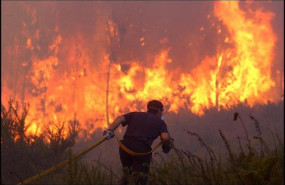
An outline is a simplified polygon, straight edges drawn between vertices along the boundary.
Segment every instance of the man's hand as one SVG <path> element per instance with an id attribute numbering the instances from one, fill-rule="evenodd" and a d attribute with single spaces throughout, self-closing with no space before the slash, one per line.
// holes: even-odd
<path id="1" fill-rule="evenodd" d="M 173 146 L 174 139 L 172 138 L 171 137 L 167 143 L 162 144 L 162 149 L 164 153 L 169 153 Z"/>
<path id="2" fill-rule="evenodd" d="M 108 140 L 114 137 L 114 133 L 112 129 L 107 129 L 109 130 L 105 130 L 103 133 L 103 136 Z"/>
<path id="3" fill-rule="evenodd" d="M 163 152 L 165 153 L 169 153 L 171 149 L 171 146 L 169 145 L 163 144 L 162 147 Z"/>

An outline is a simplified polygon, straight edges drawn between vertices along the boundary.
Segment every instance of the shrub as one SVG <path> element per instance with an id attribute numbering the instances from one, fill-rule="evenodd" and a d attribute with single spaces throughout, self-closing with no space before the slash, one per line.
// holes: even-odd
<path id="1" fill-rule="evenodd" d="M 69 122 L 69 133 L 65 138 L 63 135 L 64 124 L 60 123 L 54 124 L 57 129 L 53 132 L 47 128 L 41 135 L 33 135 L 27 136 L 25 133 L 27 126 L 25 121 L 28 111 L 28 105 L 24 104 L 20 114 L 19 104 L 10 100 L 7 108 L 1 105 L 1 178 L 1 184 L 16 184 L 52 166 L 65 159 L 68 155 L 69 148 L 74 145 L 78 132 L 78 125 L 77 121 Z M 39 180 L 39 182 L 48 182 L 52 181 L 51 176 L 45 177 Z"/>

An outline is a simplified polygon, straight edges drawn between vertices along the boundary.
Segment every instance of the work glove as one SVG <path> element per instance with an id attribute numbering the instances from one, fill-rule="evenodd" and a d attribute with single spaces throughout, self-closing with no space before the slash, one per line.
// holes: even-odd
<path id="1" fill-rule="evenodd" d="M 163 144 L 162 147 L 163 152 L 165 153 L 169 153 L 171 149 L 171 146 L 166 144 Z"/>
<path id="2" fill-rule="evenodd" d="M 105 130 L 103 133 L 103 136 L 108 140 L 114 137 L 114 133 L 112 129 L 107 129 L 109 130 Z"/>
<path id="3" fill-rule="evenodd" d="M 166 143 L 162 145 L 162 149 L 164 153 L 169 153 L 173 146 L 174 139 L 172 138 L 170 138 L 168 143 Z"/>

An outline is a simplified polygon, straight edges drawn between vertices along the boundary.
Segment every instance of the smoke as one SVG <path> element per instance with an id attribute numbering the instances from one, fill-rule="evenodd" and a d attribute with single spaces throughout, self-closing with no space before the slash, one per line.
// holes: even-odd
<path id="1" fill-rule="evenodd" d="M 115 21 L 118 25 L 121 38 L 120 48 L 118 54 L 124 61 L 123 57 L 126 56 L 125 60 L 131 60 L 134 56 L 147 65 L 149 61 L 149 57 L 157 53 L 164 48 L 171 48 L 170 55 L 174 62 L 167 66 L 171 69 L 176 68 L 182 63 L 186 65 L 186 69 L 190 69 L 202 59 L 198 57 L 204 56 L 211 53 L 215 38 L 208 39 L 208 41 L 213 44 L 208 44 L 204 48 L 201 46 L 205 40 L 201 39 L 200 27 L 204 26 L 207 22 L 207 15 L 210 11 L 212 3 L 207 3 L 181 2 L 177 3 L 171 2 L 158 3 L 160 2 L 137 3 L 133 3 L 127 4 L 114 4 L 112 13 Z M 142 47 L 140 40 L 140 38 L 144 38 Z M 123 51 L 128 51 L 133 54 L 129 55 Z M 200 17 L 199 21 L 193 17 Z M 201 54 L 197 54 L 198 49 Z"/>
<path id="2" fill-rule="evenodd" d="M 7 51 L 16 45 L 26 48 L 27 51 L 20 51 L 18 58 L 23 57 L 26 62 L 31 62 L 31 55 L 41 58 L 47 57 L 50 53 L 47 47 L 53 41 L 53 37 L 59 34 L 63 37 L 62 45 L 75 38 L 79 39 L 94 64 L 98 63 L 107 46 L 106 39 L 106 26 L 108 20 L 113 20 L 118 29 L 120 41 L 118 43 L 112 42 L 112 53 L 117 63 L 136 59 L 146 66 L 151 65 L 153 55 L 158 53 L 162 49 L 167 48 L 171 48 L 170 55 L 173 61 L 168 67 L 170 69 L 181 68 L 181 62 L 186 67 L 182 68 L 188 71 L 200 62 L 205 55 L 211 55 L 215 53 L 215 42 L 217 38 L 212 34 L 207 33 L 208 31 L 201 32 L 199 28 L 207 26 L 207 16 L 212 10 L 213 2 L 204 3 L 192 2 L 82 2 L 56 2 L 3 2 L 2 25 L 2 30 L 3 34 L 2 41 L 2 50 L 4 55 L 2 65 L 3 79 L 7 80 L 7 77 L 11 77 L 12 72 L 23 60 L 12 63 Z M 39 46 L 42 49 L 30 51 L 26 47 L 27 37 L 31 38 L 33 47 Z M 57 55 L 64 58 L 67 55 L 62 47 Z M 35 36 L 37 29 L 40 32 L 38 38 Z M 6 68 L 11 68 L 12 71 L 7 72 Z M 22 79 L 19 76 L 13 78 Z"/>

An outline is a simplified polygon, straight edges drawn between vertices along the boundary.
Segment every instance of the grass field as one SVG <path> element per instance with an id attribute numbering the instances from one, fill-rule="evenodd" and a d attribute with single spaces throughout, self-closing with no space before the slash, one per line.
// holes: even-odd
<path id="1" fill-rule="evenodd" d="M 204 151 L 202 155 L 174 146 L 171 152 L 167 155 L 157 152 L 154 153 L 148 177 L 148 184 L 284 184 L 284 148 L 283 137 L 278 134 L 271 131 L 269 135 L 264 135 L 260 127 L 259 121 L 255 117 L 249 116 L 256 133 L 254 136 L 249 135 L 247 125 L 244 124 L 242 116 L 236 111 L 233 116 L 234 120 L 243 132 L 243 136 L 236 136 L 237 140 L 231 142 L 226 138 L 233 133 L 228 133 L 221 130 L 217 130 L 219 134 L 220 142 L 223 146 L 225 153 L 214 151 L 201 136 L 197 133 L 187 130 L 183 132 L 191 138 L 196 140 Z M 77 123 L 69 122 L 69 133 L 67 137 L 63 137 L 62 132 L 63 127 L 58 127 L 57 133 L 48 131 L 39 136 L 25 136 L 25 118 L 28 113 L 24 111 L 19 114 L 18 105 L 11 103 L 8 108 L 1 106 L 1 184 L 15 184 L 48 168 L 72 156 L 72 148 L 78 133 Z M 105 164 L 98 159 L 95 163 L 89 164 L 88 162 L 80 160 L 71 162 L 66 166 L 33 182 L 33 184 L 118 184 L 122 173 L 122 169 L 114 169 L 110 166 Z M 136 175 L 145 175 L 143 174 L 130 174 L 129 178 L 132 183 Z"/>

